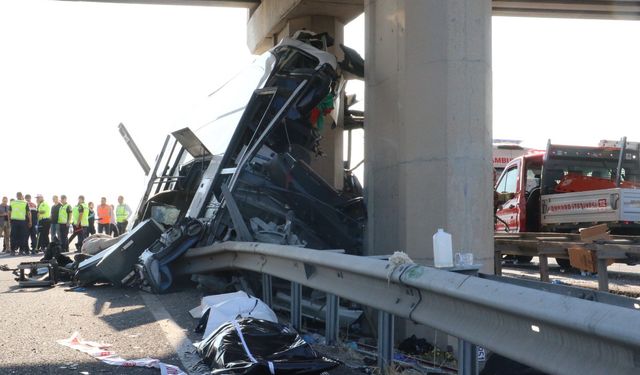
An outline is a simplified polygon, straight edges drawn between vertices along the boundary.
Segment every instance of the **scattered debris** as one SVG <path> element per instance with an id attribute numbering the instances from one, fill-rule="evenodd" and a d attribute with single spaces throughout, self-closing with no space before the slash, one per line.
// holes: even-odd
<path id="1" fill-rule="evenodd" d="M 171 271 L 169 267 L 170 263 L 179 257 L 198 242 L 204 232 L 204 223 L 199 220 L 189 218 L 185 218 L 178 224 L 165 231 L 155 242 L 140 255 L 139 259 L 132 272 L 129 274 L 124 283 L 130 286 L 138 286 L 144 291 L 156 293 L 161 293 L 167 290 L 171 285 L 173 280 Z"/>
<path id="2" fill-rule="evenodd" d="M 423 338 L 419 339 L 414 335 L 413 335 L 408 338 L 404 340 L 398 345 L 398 349 L 408 354 L 422 354 L 430 352 L 434 349 L 434 346 L 429 343 Z"/>
<path id="3" fill-rule="evenodd" d="M 72 292 L 82 292 L 86 291 L 86 288 L 78 286 L 75 287 L 67 288 L 63 291 L 67 292 L 71 291 Z"/>
<path id="4" fill-rule="evenodd" d="M 178 367 L 160 362 L 158 359 L 146 358 L 131 360 L 126 360 L 119 356 L 113 351 L 109 350 L 112 345 L 83 340 L 78 332 L 74 332 L 71 337 L 67 339 L 57 340 L 58 344 L 83 352 L 109 365 L 125 367 L 137 367 L 156 368 L 160 369 L 161 375 L 188 375 Z"/>
<path id="5" fill-rule="evenodd" d="M 56 282 L 55 272 L 52 264 L 47 262 L 23 262 L 19 264 L 14 272 L 18 277 L 15 279 L 18 283 L 20 287 L 36 287 L 53 286 Z"/>

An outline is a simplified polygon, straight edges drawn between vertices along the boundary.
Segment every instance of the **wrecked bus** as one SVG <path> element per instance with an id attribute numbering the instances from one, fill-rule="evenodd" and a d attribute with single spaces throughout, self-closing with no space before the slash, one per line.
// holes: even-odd
<path id="1" fill-rule="evenodd" d="M 132 222 L 134 226 L 151 217 L 166 225 L 173 225 L 188 217 L 206 222 L 206 230 L 199 244 L 204 245 L 226 240 L 251 241 L 306 246 L 316 249 L 343 249 L 350 254 L 361 254 L 366 213 L 361 187 L 353 175 L 349 175 L 342 190 L 335 189 L 310 167 L 311 159 L 321 157 L 320 140 L 324 131 L 343 131 L 321 123 L 336 121 L 327 114 L 344 109 L 339 103 L 344 96 L 343 70 L 362 76 L 363 60 L 353 51 L 341 45 L 346 57 L 338 64 L 335 56 L 325 50 L 333 44 L 329 35 L 299 32 L 292 38 L 286 38 L 280 44 L 261 56 L 234 78 L 208 97 L 206 106 L 185 128 L 168 135 L 148 178 L 146 190 Z"/>

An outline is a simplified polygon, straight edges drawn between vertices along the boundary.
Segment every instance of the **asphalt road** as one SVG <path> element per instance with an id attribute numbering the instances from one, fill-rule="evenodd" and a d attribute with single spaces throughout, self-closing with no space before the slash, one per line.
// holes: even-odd
<path id="1" fill-rule="evenodd" d="M 68 338 L 75 332 L 79 332 L 84 339 L 112 344 L 112 349 L 125 359 L 134 359 L 146 357 L 159 359 L 163 362 L 179 366 L 185 370 L 176 348 L 176 341 L 186 337 L 193 341 L 200 340 L 192 332 L 197 321 L 189 315 L 188 310 L 198 305 L 202 295 L 194 288 L 186 288 L 169 294 L 157 296 L 130 289 L 120 289 L 109 286 L 87 288 L 83 291 L 65 291 L 66 285 L 60 284 L 51 288 L 19 288 L 13 274 L 5 271 L 0 273 L 0 326 L 2 334 L 0 338 L 0 374 L 160 374 L 157 369 L 115 367 L 104 364 L 86 354 L 59 345 L 56 340 Z M 37 261 L 40 256 L 10 257 L 3 253 L 0 257 L 0 265 L 5 264 L 12 268 L 22 261 Z M 172 322 L 158 321 L 158 313 L 170 316 Z M 179 353 L 184 357 L 196 356 L 192 353 Z"/>
<path id="2" fill-rule="evenodd" d="M 179 367 L 191 375 L 210 373 L 209 369 L 202 364 L 192 344 L 202 339 L 201 335 L 193 332 L 198 320 L 191 318 L 189 310 L 198 305 L 203 295 L 191 282 L 173 288 L 171 293 L 160 295 L 150 294 L 133 289 L 123 289 L 106 285 L 89 287 L 76 291 L 65 291 L 70 285 L 59 283 L 55 287 L 33 288 L 20 288 L 12 272 L 0 270 L 0 375 L 11 374 L 148 374 L 161 374 L 158 369 L 116 367 L 105 364 L 83 353 L 58 344 L 56 340 L 69 338 L 74 332 L 79 332 L 83 339 L 112 345 L 112 350 L 125 359 L 154 358 Z M 0 264 L 14 269 L 19 262 L 38 261 L 41 256 L 10 256 L 0 252 Z M 331 375 L 353 375 L 361 372 L 351 369 L 362 365 L 357 363 L 348 367 L 343 365 L 331 371 Z"/>

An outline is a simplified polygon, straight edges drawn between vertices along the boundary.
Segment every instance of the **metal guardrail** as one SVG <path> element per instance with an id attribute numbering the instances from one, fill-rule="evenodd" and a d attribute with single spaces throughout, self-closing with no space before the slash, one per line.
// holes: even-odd
<path id="1" fill-rule="evenodd" d="M 631 308 L 609 305 L 490 280 L 416 265 L 405 265 L 393 268 L 388 261 L 288 246 L 245 242 L 223 242 L 206 247 L 189 250 L 174 266 L 177 274 L 205 273 L 224 269 L 240 269 L 261 272 L 332 294 L 444 331 L 469 343 L 477 344 L 515 360 L 553 374 L 640 374 L 640 301 Z"/>

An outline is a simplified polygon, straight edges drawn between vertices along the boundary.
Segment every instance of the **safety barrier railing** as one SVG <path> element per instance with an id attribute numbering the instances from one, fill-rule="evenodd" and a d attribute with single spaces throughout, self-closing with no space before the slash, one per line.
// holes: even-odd
<path id="1" fill-rule="evenodd" d="M 640 301 L 631 308 L 595 302 L 477 277 L 469 276 L 413 264 L 395 266 L 384 260 L 281 245 L 244 242 L 224 242 L 205 247 L 191 249 L 176 263 L 175 272 L 179 274 L 207 273 L 219 270 L 238 269 L 254 271 L 292 281 L 292 323 L 300 325 L 299 284 L 362 304 L 379 310 L 379 363 L 383 366 L 390 364 L 392 351 L 393 316 L 404 318 L 445 332 L 460 339 L 458 360 L 461 374 L 472 374 L 476 372 L 473 343 L 546 372 L 557 374 L 640 374 Z M 329 321 L 327 339 L 337 339 L 337 298 L 329 297 L 331 307 L 327 309 L 327 315 L 333 314 Z"/>

